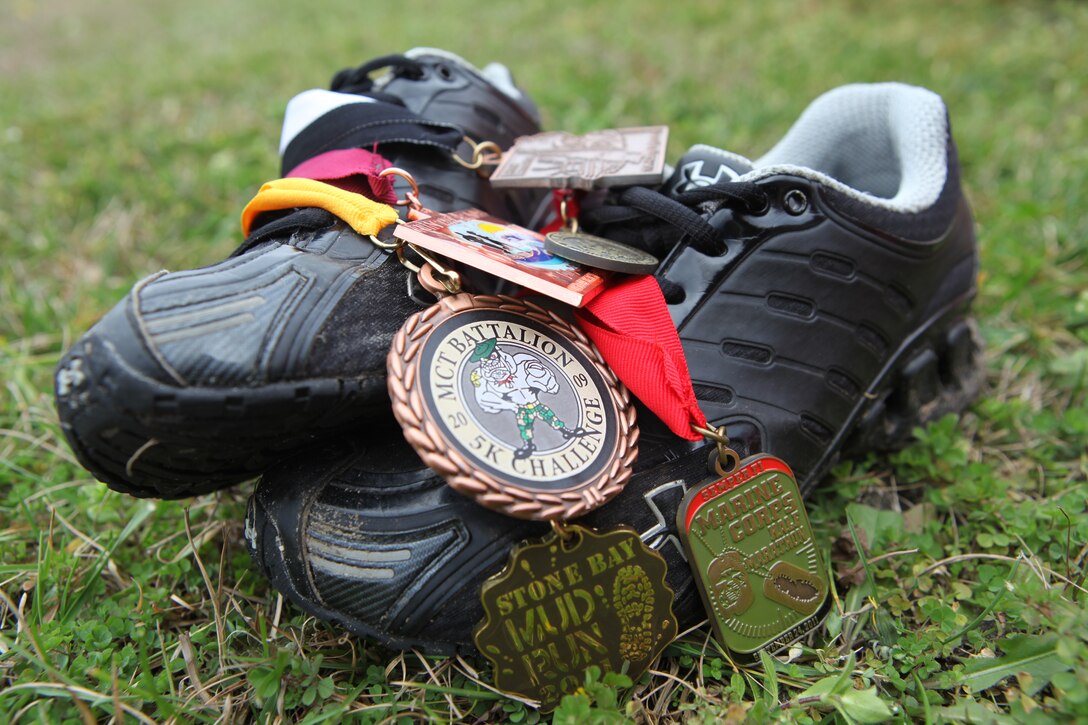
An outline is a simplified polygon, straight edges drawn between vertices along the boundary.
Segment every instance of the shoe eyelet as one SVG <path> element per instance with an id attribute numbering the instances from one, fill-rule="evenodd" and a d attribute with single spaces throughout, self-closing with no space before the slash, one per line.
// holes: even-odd
<path id="1" fill-rule="evenodd" d="M 783 198 L 783 208 L 791 215 L 799 215 L 805 212 L 808 207 L 808 199 L 804 192 L 798 189 L 790 189 L 785 194 Z"/>
<path id="2" fill-rule="evenodd" d="M 452 70 L 445 63 L 440 63 L 435 66 L 436 71 L 440 78 L 445 81 L 451 81 L 454 77 Z"/>
<path id="3" fill-rule="evenodd" d="M 746 213 L 753 216 L 761 216 L 769 212 L 771 207 L 770 198 L 768 195 L 764 194 L 761 204 L 757 206 L 750 205 Z"/>

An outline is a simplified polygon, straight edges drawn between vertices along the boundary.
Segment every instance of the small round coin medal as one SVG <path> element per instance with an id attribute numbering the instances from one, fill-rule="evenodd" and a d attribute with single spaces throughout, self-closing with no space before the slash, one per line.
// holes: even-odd
<path id="1" fill-rule="evenodd" d="M 551 254 L 596 268 L 628 274 L 652 274 L 657 268 L 659 261 L 656 257 L 638 248 L 586 233 L 566 229 L 548 233 L 545 239 L 545 249 Z"/>
<path id="2" fill-rule="evenodd" d="M 637 451 L 638 427 L 628 393 L 581 330 L 541 307 L 508 297 L 459 293 L 440 298 L 436 304 L 409 318 L 396 336 L 387 359 L 393 409 L 407 439 L 427 465 L 446 478 L 448 484 L 487 507 L 517 518 L 552 521 L 553 533 L 536 542 L 525 542 L 515 547 L 505 568 L 482 585 L 481 598 L 485 615 L 473 634 L 478 650 L 492 662 L 496 688 L 539 703 L 546 712 L 583 684 L 587 667 L 626 672 L 636 680 L 675 636 L 678 626 L 672 611 L 673 592 L 665 582 L 666 563 L 661 556 L 644 545 L 635 531 L 622 527 L 603 532 L 561 522 L 583 514 L 616 496 L 629 479 Z"/>
<path id="3" fill-rule="evenodd" d="M 717 639 L 740 660 L 751 659 L 760 649 L 778 650 L 808 633 L 821 622 L 828 602 L 829 583 L 793 472 L 785 462 L 766 454 L 755 455 L 739 461 L 731 450 L 725 449 L 736 465 L 727 473 L 718 466 L 717 474 L 687 491 L 677 514 L 677 527 Z"/>

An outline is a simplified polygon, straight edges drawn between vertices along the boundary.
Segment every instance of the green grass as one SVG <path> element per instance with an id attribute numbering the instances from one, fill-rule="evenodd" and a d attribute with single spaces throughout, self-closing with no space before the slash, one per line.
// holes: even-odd
<path id="1" fill-rule="evenodd" d="M 559 709 L 554 721 L 873 721 L 881 717 L 931 722 L 1088 721 L 1088 614 L 1083 606 L 1088 535 L 1088 262 L 1088 6 L 1070 2 L 722 3 L 481 3 L 229 2 L 145 3 L 0 1 L 0 544 L 0 722 L 199 721 L 405 722 L 425 719 L 536 722 L 539 715 L 488 690 L 484 662 L 389 652 L 302 615 L 278 596 L 248 564 L 240 522 L 249 486 L 188 502 L 140 501 L 110 492 L 76 465 L 60 434 L 52 405 L 52 371 L 60 353 L 146 273 L 216 262 L 238 243 L 237 213 L 263 180 L 274 178 L 282 106 L 296 91 L 324 84 L 333 70 L 416 44 L 446 47 L 476 61 L 504 60 L 539 102 L 549 127 L 581 131 L 612 125 L 670 123 L 672 159 L 693 142 L 716 143 L 752 156 L 768 148 L 816 94 L 845 82 L 897 79 L 936 89 L 948 102 L 982 242 L 982 281 L 977 310 L 987 349 L 988 387 L 971 411 L 918 432 L 917 443 L 896 455 L 841 465 L 812 498 L 810 515 L 835 572 L 835 611 L 814 638 L 780 659 L 745 668 L 729 662 L 701 628 L 678 642 L 640 683 L 593 680 Z"/>

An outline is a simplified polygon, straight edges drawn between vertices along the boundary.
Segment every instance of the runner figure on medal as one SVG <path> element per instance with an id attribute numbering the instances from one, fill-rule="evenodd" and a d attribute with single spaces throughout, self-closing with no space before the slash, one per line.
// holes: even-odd
<path id="1" fill-rule="evenodd" d="M 497 347 L 497 338 L 491 338 L 478 344 L 468 360 L 479 365 L 470 375 L 478 404 L 486 412 L 495 414 L 510 411 L 514 413 L 522 443 L 521 447 L 514 451 L 514 459 L 528 458 L 536 449 L 533 437 L 534 422 L 539 419 L 556 430 L 567 440 L 588 434 L 582 427 L 568 428 L 549 406 L 539 400 L 539 393 L 557 394 L 560 388 L 552 371 L 535 356 L 525 352 L 508 353 Z"/>

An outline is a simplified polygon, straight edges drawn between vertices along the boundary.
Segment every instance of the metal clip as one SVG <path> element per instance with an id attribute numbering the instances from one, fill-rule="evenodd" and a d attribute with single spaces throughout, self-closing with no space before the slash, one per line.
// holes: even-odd
<path id="1" fill-rule="evenodd" d="M 576 216 L 570 216 L 568 208 L 568 196 L 561 197 L 559 206 L 560 216 L 565 229 L 575 235 L 579 229 L 579 224 Z"/>
<path id="2" fill-rule="evenodd" d="M 397 167 L 389 167 L 380 172 L 377 176 L 382 177 L 390 175 L 398 176 L 405 180 L 410 186 L 410 191 L 406 193 L 405 199 L 396 201 L 395 206 L 401 207 L 406 206 L 413 210 L 417 211 L 422 209 L 422 205 L 419 199 L 420 190 L 418 184 L 412 175 L 408 172 Z"/>
<path id="3" fill-rule="evenodd" d="M 372 234 L 368 235 L 370 240 L 376 247 L 387 250 L 396 250 L 403 246 L 403 240 L 395 237 L 392 242 L 387 242 L 380 239 L 377 235 Z M 404 223 L 402 219 L 395 219 L 395 224 L 399 224 Z M 382 231 L 389 228 L 387 225 Z"/>
<path id="4" fill-rule="evenodd" d="M 465 135 L 462 140 L 472 149 L 472 157 L 470 161 L 466 161 L 459 156 L 456 151 L 451 154 L 453 160 L 465 168 L 472 170 L 477 170 L 484 166 L 496 166 L 501 161 L 503 150 L 497 143 L 490 141 L 477 142 Z"/>
<path id="5" fill-rule="evenodd" d="M 720 475 L 725 476 L 740 464 L 740 456 L 729 445 L 729 440 L 725 433 L 725 426 L 714 428 L 706 428 L 691 424 L 692 430 L 707 439 L 715 442 L 717 449 L 717 454 L 714 461 L 714 469 Z"/>
<path id="6" fill-rule="evenodd" d="M 459 273 L 441 263 L 433 256 L 423 249 L 409 243 L 400 245 L 396 251 L 399 260 L 401 264 L 418 275 L 421 285 L 430 292 L 439 296 L 444 295 L 436 285 L 440 284 L 447 294 L 456 294 L 462 291 L 461 280 Z M 405 245 L 423 259 L 425 263 L 422 267 L 416 265 L 406 258 L 404 250 Z"/>
<path id="7" fill-rule="evenodd" d="M 584 529 L 578 525 L 570 526 L 556 519 L 551 519 L 549 522 L 553 532 L 560 539 L 560 544 L 564 551 L 568 551 L 581 540 Z"/>

